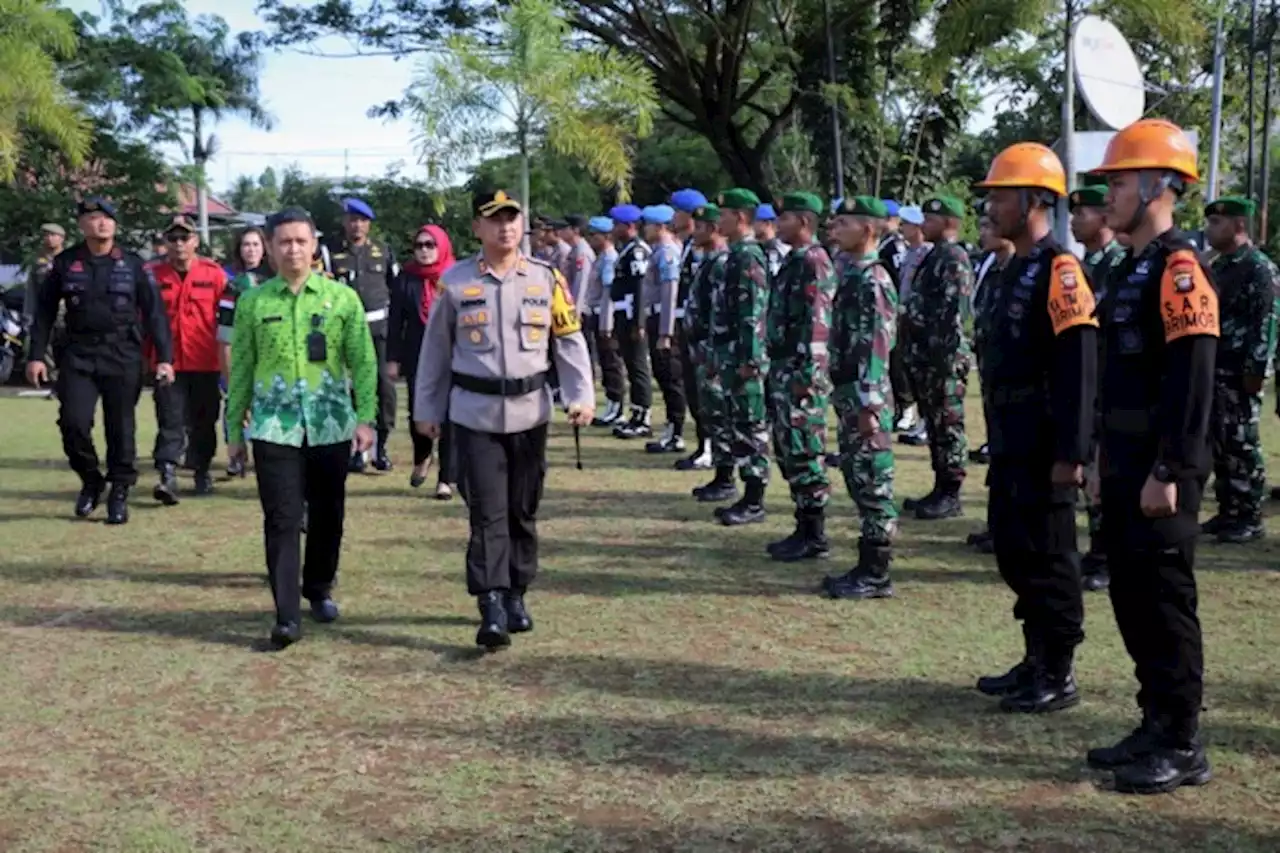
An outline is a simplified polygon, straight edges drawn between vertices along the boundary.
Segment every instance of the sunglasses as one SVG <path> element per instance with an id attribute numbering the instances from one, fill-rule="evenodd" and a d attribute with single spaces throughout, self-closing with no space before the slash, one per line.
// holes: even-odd
<path id="1" fill-rule="evenodd" d="M 437 243 L 430 241 L 426 241 L 422 242 L 415 242 L 414 247 L 416 249 L 433 249 L 437 247 Z"/>
<path id="2" fill-rule="evenodd" d="M 178 243 L 190 241 L 196 239 L 196 236 L 192 234 L 184 232 L 176 232 L 165 235 L 167 242 Z"/>

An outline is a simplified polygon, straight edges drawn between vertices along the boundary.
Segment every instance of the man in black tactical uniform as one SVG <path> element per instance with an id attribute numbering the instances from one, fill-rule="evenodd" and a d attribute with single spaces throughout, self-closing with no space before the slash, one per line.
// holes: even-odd
<path id="1" fill-rule="evenodd" d="M 396 409 L 396 387 L 387 370 L 386 350 L 390 293 L 399 272 L 389 247 L 371 242 L 368 238 L 370 226 L 375 217 L 373 209 L 361 199 L 349 198 L 343 201 L 345 238 L 325 246 L 325 272 L 340 281 L 344 281 L 357 291 L 364 305 L 378 360 L 378 402 L 376 455 L 373 464 L 378 471 L 390 471 L 393 466 L 387 451 L 387 441 L 395 423 Z M 351 459 L 350 471 L 363 472 L 365 465 L 364 455 L 356 452 Z"/>
<path id="2" fill-rule="evenodd" d="M 107 524 L 119 525 L 128 522 L 127 493 L 137 481 L 135 412 L 143 370 L 142 342 L 145 334 L 155 345 L 157 363 L 156 381 L 165 384 L 173 381 L 171 334 L 162 299 L 141 258 L 115 245 L 116 222 L 114 206 L 101 198 L 89 198 L 78 205 L 78 218 L 84 241 L 57 255 L 40 292 L 32 338 L 31 359 L 27 367 L 27 380 L 37 388 L 49 377 L 44 358 L 60 305 L 65 305 L 66 340 L 58 375 L 59 422 L 64 450 L 71 468 L 81 477 L 82 488 L 75 504 L 75 514 L 83 519 L 95 511 L 108 482 L 111 486 L 107 504 Z M 98 397 L 102 397 L 107 447 L 107 471 L 104 479 L 91 433 Z"/>

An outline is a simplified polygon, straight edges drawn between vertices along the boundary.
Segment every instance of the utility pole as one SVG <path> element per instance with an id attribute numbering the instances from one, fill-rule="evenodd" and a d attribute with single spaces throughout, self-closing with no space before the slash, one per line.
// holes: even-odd
<path id="1" fill-rule="evenodd" d="M 831 113 L 833 140 L 833 159 L 835 198 L 844 198 L 844 190 L 842 139 L 838 102 L 833 99 L 831 106 Z M 837 82 L 833 31 L 831 19 L 830 0 L 823 0 L 823 10 L 829 83 L 834 87 Z"/>
<path id="2" fill-rule="evenodd" d="M 1270 5 L 1266 48 L 1265 87 L 1263 99 L 1263 113 L 1261 165 L 1262 171 L 1259 227 L 1257 238 L 1259 244 L 1266 245 L 1268 233 L 1270 174 L 1270 133 L 1272 118 L 1272 99 L 1274 52 L 1274 43 L 1277 25 L 1275 0 Z"/>
<path id="3" fill-rule="evenodd" d="M 1248 125 L 1246 167 L 1247 197 L 1252 200 L 1256 200 L 1254 163 L 1255 147 L 1255 90 L 1256 30 L 1258 6 L 1257 0 L 1251 0 L 1250 9 L 1250 20 L 1248 32 L 1248 43 L 1249 55 L 1247 75 L 1247 97 L 1248 101 L 1247 116 Z"/>
<path id="4" fill-rule="evenodd" d="M 1064 29 L 1065 55 L 1061 120 L 1062 124 L 1062 162 L 1065 174 L 1067 194 L 1071 192 L 1075 184 L 1074 163 L 1074 100 L 1075 96 L 1074 71 L 1075 61 L 1072 44 L 1073 38 L 1073 0 L 1065 0 L 1065 24 Z M 1055 223 L 1056 239 L 1064 246 L 1072 246 L 1072 236 L 1069 229 L 1070 214 L 1068 197 L 1059 198 L 1056 210 Z"/>
<path id="5" fill-rule="evenodd" d="M 1207 201 L 1219 197 L 1218 185 L 1222 118 L 1223 85 L 1225 73 L 1224 7 L 1218 17 L 1215 38 L 1215 50 L 1214 54 L 1210 148 L 1207 191 Z"/>

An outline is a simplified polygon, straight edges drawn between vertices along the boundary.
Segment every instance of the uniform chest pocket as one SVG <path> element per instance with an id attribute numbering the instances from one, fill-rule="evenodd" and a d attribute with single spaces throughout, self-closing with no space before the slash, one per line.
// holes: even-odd
<path id="1" fill-rule="evenodd" d="M 550 308 L 540 305 L 523 304 L 519 310 L 520 330 L 520 342 L 522 350 L 535 351 L 545 348 L 548 337 L 548 329 L 550 325 Z"/>
<path id="2" fill-rule="evenodd" d="M 487 352 L 493 349 L 495 345 L 491 313 L 486 309 L 482 309 L 460 313 L 457 320 L 456 336 L 457 346 L 461 349 L 471 352 Z"/>
<path id="3" fill-rule="evenodd" d="M 69 273 L 64 279 L 62 283 L 62 292 L 71 295 L 78 295 L 84 293 L 87 287 L 90 278 L 83 272 Z"/>
<path id="4" fill-rule="evenodd" d="M 129 308 L 133 301 L 135 286 L 132 274 L 128 269 L 117 269 L 112 272 L 108 282 L 107 291 L 112 300 L 113 310 L 124 310 Z"/>

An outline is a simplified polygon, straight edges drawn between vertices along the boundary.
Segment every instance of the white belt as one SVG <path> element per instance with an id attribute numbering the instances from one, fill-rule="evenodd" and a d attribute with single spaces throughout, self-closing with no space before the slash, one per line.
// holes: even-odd
<path id="1" fill-rule="evenodd" d="M 582 316 L 586 317 L 595 315 L 596 311 L 595 307 L 588 305 L 583 305 L 581 312 Z"/>
<path id="2" fill-rule="evenodd" d="M 653 305 L 649 307 L 648 315 L 652 316 L 656 316 L 660 315 L 662 306 L 658 305 Z M 685 315 L 685 309 L 681 307 L 674 308 L 674 319 L 683 319 Z"/>
<path id="3" fill-rule="evenodd" d="M 388 315 L 388 310 L 385 308 L 375 310 L 366 312 L 366 321 L 370 323 L 381 321 L 387 319 Z"/>

